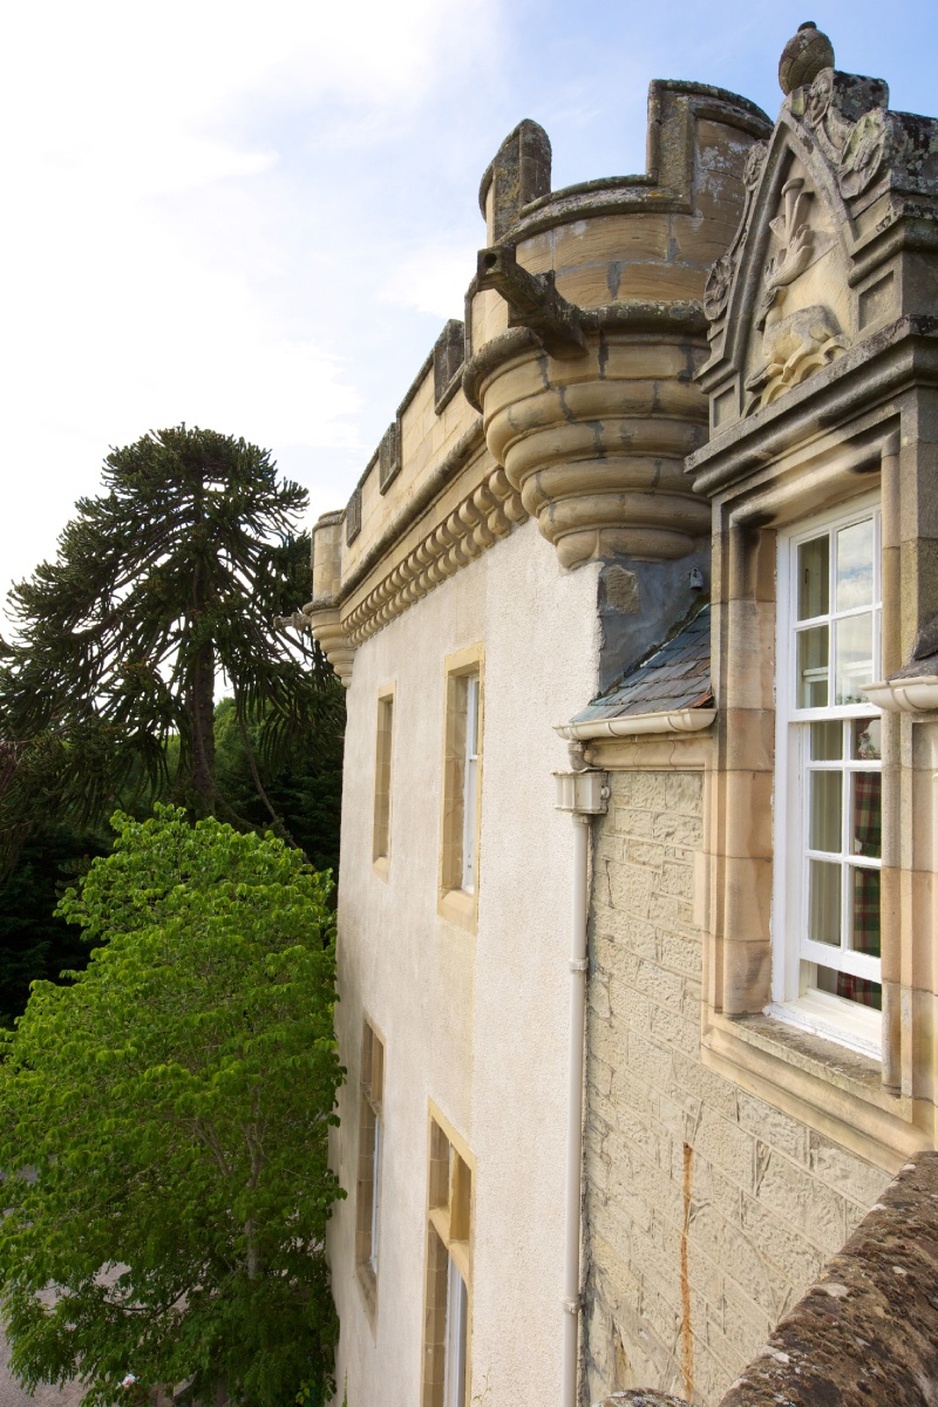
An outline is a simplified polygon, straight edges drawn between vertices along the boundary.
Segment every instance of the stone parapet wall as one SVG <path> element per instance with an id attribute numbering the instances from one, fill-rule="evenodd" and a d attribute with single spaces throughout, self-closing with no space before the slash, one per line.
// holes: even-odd
<path id="1" fill-rule="evenodd" d="M 616 1391 L 650 1384 L 698 1403 L 715 1404 L 877 1200 L 889 1175 L 709 1069 L 701 1061 L 702 915 L 705 907 L 703 841 L 706 770 L 681 770 L 680 743 L 646 745 L 660 750 L 661 769 L 613 772 L 608 816 L 596 824 L 588 1047 L 589 1118 L 586 1139 L 586 1222 L 585 1389 L 590 1402 Z"/>

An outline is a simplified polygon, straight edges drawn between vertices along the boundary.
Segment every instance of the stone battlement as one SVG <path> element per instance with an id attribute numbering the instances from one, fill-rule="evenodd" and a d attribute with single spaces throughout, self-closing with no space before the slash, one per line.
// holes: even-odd
<path id="1" fill-rule="evenodd" d="M 343 513 L 325 515 L 314 530 L 314 598 L 304 612 L 340 674 L 347 680 L 355 648 L 368 635 L 531 515 L 566 567 L 623 554 L 654 561 L 688 556 L 709 533 L 709 512 L 683 479 L 683 459 L 706 438 L 707 402 L 693 379 L 708 349 L 702 297 L 708 270 L 731 240 L 743 208 L 743 172 L 751 143 L 771 130 L 767 117 L 753 104 L 714 87 L 655 81 L 649 90 L 648 171 L 550 191 L 550 142 L 540 126 L 525 120 L 506 138 L 483 177 L 480 195 L 488 243 L 467 291 L 465 320 L 449 322 L 412 383 Z"/>

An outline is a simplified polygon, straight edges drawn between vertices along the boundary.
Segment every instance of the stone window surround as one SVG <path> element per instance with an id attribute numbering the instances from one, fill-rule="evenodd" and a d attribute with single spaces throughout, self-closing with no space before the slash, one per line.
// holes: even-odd
<path id="1" fill-rule="evenodd" d="M 421 1407 L 442 1407 L 445 1370 L 445 1331 L 447 1274 L 449 1262 L 453 1262 L 462 1278 L 467 1294 L 466 1359 L 466 1403 L 471 1395 L 472 1276 L 475 1213 L 476 1161 L 469 1147 L 432 1100 L 428 1100 L 427 1147 L 427 1241 L 423 1315 L 424 1333 Z"/>
<path id="2" fill-rule="evenodd" d="M 816 994 L 805 999 L 799 994 L 801 966 L 807 956 L 796 934 L 803 934 L 807 926 L 805 887 L 807 883 L 805 853 L 808 846 L 803 808 L 810 774 L 803 757 L 805 704 L 795 707 L 796 665 L 793 657 L 795 620 L 794 589 L 796 543 L 807 534 L 830 537 L 856 519 L 873 518 L 875 551 L 881 564 L 878 527 L 878 494 L 835 507 L 834 511 L 798 522 L 779 535 L 778 585 L 790 599 L 779 607 L 776 670 L 777 729 L 776 742 L 777 775 L 774 791 L 774 831 L 775 881 L 773 899 L 773 1014 L 803 1024 L 868 1054 L 880 1056 L 881 1016 L 869 1008 Z M 830 698 L 824 708 L 824 723 L 833 719 L 843 735 L 843 723 L 879 714 L 869 703 L 842 706 Z M 881 679 L 877 594 L 876 589 L 869 610 L 872 620 L 873 680 Z M 845 770 L 881 773 L 881 763 L 859 763 L 852 767 L 846 751 L 836 772 L 842 790 Z M 824 965 L 835 970 L 849 970 L 849 959 L 835 949 L 823 952 Z M 881 965 L 878 958 L 860 959 L 869 979 L 879 982 Z M 880 860 L 859 862 L 874 870 L 879 878 Z M 809 960 L 820 961 L 820 950 L 815 946 Z M 822 715 L 816 707 L 809 715 L 816 723 Z M 847 863 L 849 874 L 851 861 L 836 863 L 839 874 Z M 874 587 L 878 588 L 880 572 L 874 570 Z M 832 763 L 820 763 L 830 777 Z M 842 838 L 837 852 L 846 856 Z M 835 612 L 837 603 L 831 598 L 829 610 Z M 833 650 L 833 629 L 828 649 Z M 842 818 L 849 814 L 843 805 Z"/>
<path id="3" fill-rule="evenodd" d="M 932 1033 L 925 1002 L 917 1002 L 916 898 L 903 891 L 899 855 L 910 842 L 903 819 L 912 787 L 926 785 L 926 759 L 920 757 L 908 776 L 900 775 L 900 753 L 915 752 L 905 730 L 910 720 L 887 714 L 883 719 L 883 1061 L 878 1063 L 764 1015 L 770 989 L 773 872 L 772 815 L 775 715 L 776 531 L 864 494 L 883 485 L 883 639 L 899 639 L 899 507 L 898 439 L 893 424 L 869 422 L 850 447 L 836 432 L 821 435 L 747 475 L 744 483 L 714 497 L 714 581 L 720 584 L 714 614 L 714 689 L 721 715 L 715 769 L 706 776 L 709 864 L 704 970 L 703 1057 L 706 1064 L 889 1171 L 934 1142 L 933 1090 L 912 1087 L 913 1062 L 930 1083 Z M 897 664 L 886 659 L 884 673 Z"/>
<path id="4" fill-rule="evenodd" d="M 444 733 L 441 833 L 439 872 L 438 914 L 444 919 L 471 932 L 476 932 L 480 881 L 480 838 L 484 721 L 484 653 L 481 643 L 476 643 L 445 658 Z M 463 860 L 466 697 L 465 681 L 472 677 L 478 678 L 478 749 L 476 767 L 475 812 L 475 881 L 471 891 L 462 888 Z"/>
<path id="5" fill-rule="evenodd" d="M 850 443 L 842 431 L 818 431 L 808 443 L 790 449 L 791 440 L 723 483 L 713 497 L 713 681 L 718 710 L 715 734 L 659 734 L 605 739 L 597 732 L 588 740 L 583 757 L 592 766 L 610 770 L 701 770 L 706 839 L 696 867 L 694 917 L 703 937 L 702 1060 L 706 1066 L 890 1173 L 935 1142 L 935 1098 L 932 1067 L 938 1057 L 927 981 L 930 935 L 930 876 L 921 871 L 932 830 L 913 826 L 913 806 L 929 807 L 938 760 L 935 742 L 911 715 L 883 714 L 883 811 L 884 1043 L 882 1064 L 764 1014 L 770 993 L 773 866 L 772 822 L 775 749 L 775 611 L 777 531 L 881 488 L 882 515 L 884 676 L 899 667 L 902 545 L 899 446 L 896 420 L 875 412 L 854 421 Z"/>
<path id="6" fill-rule="evenodd" d="M 387 877 L 390 859 L 391 828 L 391 796 L 394 700 L 395 694 L 394 686 L 389 684 L 379 688 L 377 698 L 372 856 L 374 870 L 383 877 Z"/>
<path id="7" fill-rule="evenodd" d="M 377 1312 L 377 1250 L 374 1237 L 378 1231 L 378 1213 L 380 1205 L 380 1151 L 383 1145 L 383 1105 L 385 1058 L 385 1043 L 369 1018 L 365 1015 L 362 1026 L 358 1165 L 356 1189 L 356 1258 L 357 1280 L 369 1321 L 374 1331 Z"/>

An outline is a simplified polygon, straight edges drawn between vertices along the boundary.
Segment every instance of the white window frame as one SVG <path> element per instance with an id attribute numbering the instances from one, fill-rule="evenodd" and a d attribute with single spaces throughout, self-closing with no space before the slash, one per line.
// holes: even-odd
<path id="1" fill-rule="evenodd" d="M 882 549 L 881 517 L 878 497 L 873 495 L 797 524 L 778 537 L 777 619 L 776 770 L 774 829 L 775 864 L 772 911 L 773 999 L 766 1012 L 878 1059 L 882 1044 L 881 1012 L 811 986 L 807 964 L 813 963 L 881 983 L 881 958 L 813 942 L 807 937 L 808 864 L 817 854 L 808 848 L 809 772 L 827 770 L 849 777 L 864 771 L 881 771 L 881 764 L 854 760 L 848 756 L 826 768 L 807 761 L 810 722 L 849 722 L 881 715 L 870 702 L 799 708 L 797 701 L 797 614 L 795 561 L 798 545 L 824 533 L 833 533 L 870 517 L 873 523 L 873 648 L 872 679 L 878 678 L 881 657 Z M 847 842 L 850 808 L 842 804 L 841 878 L 842 914 L 850 876 L 855 868 L 881 869 L 882 860 L 851 856 Z M 830 624 L 850 613 L 837 611 L 832 597 L 825 618 Z M 833 631 L 829 642 L 829 670 L 833 685 Z"/>
<path id="2" fill-rule="evenodd" d="M 464 675 L 462 683 L 465 689 L 465 736 L 463 762 L 463 781 L 462 875 L 461 889 L 471 895 L 475 890 L 478 775 L 479 753 L 480 691 L 479 672 Z"/>
<path id="3" fill-rule="evenodd" d="M 459 651 L 444 660 L 445 675 L 438 906 L 439 916 L 471 932 L 476 932 L 480 878 L 480 819 L 484 756 L 485 696 L 483 647 L 480 643 Z"/>

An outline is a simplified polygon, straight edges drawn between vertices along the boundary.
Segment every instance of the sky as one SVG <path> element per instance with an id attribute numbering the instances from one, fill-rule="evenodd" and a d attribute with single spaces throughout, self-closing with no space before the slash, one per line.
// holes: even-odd
<path id="1" fill-rule="evenodd" d="M 79 495 L 96 495 L 107 450 L 181 421 L 239 436 L 271 449 L 282 471 L 310 491 L 310 520 L 345 503 L 409 384 L 448 317 L 458 317 L 485 232 L 477 201 L 479 178 L 505 135 L 525 116 L 545 126 L 553 145 L 553 187 L 644 170 L 646 88 L 653 77 L 692 79 L 740 92 L 775 116 L 782 99 L 776 77 L 779 52 L 803 19 L 813 19 L 833 40 L 838 68 L 888 79 L 894 109 L 937 112 L 938 8 L 934 0 L 828 0 L 805 11 L 765 1 L 629 0 L 333 0 L 162 0 L 158 6 L 118 0 L 48 0 L 7 9 L 0 71 L 0 139 L 5 197 L 0 242 L 4 470 L 0 519 L 0 596 L 54 551 Z"/>

